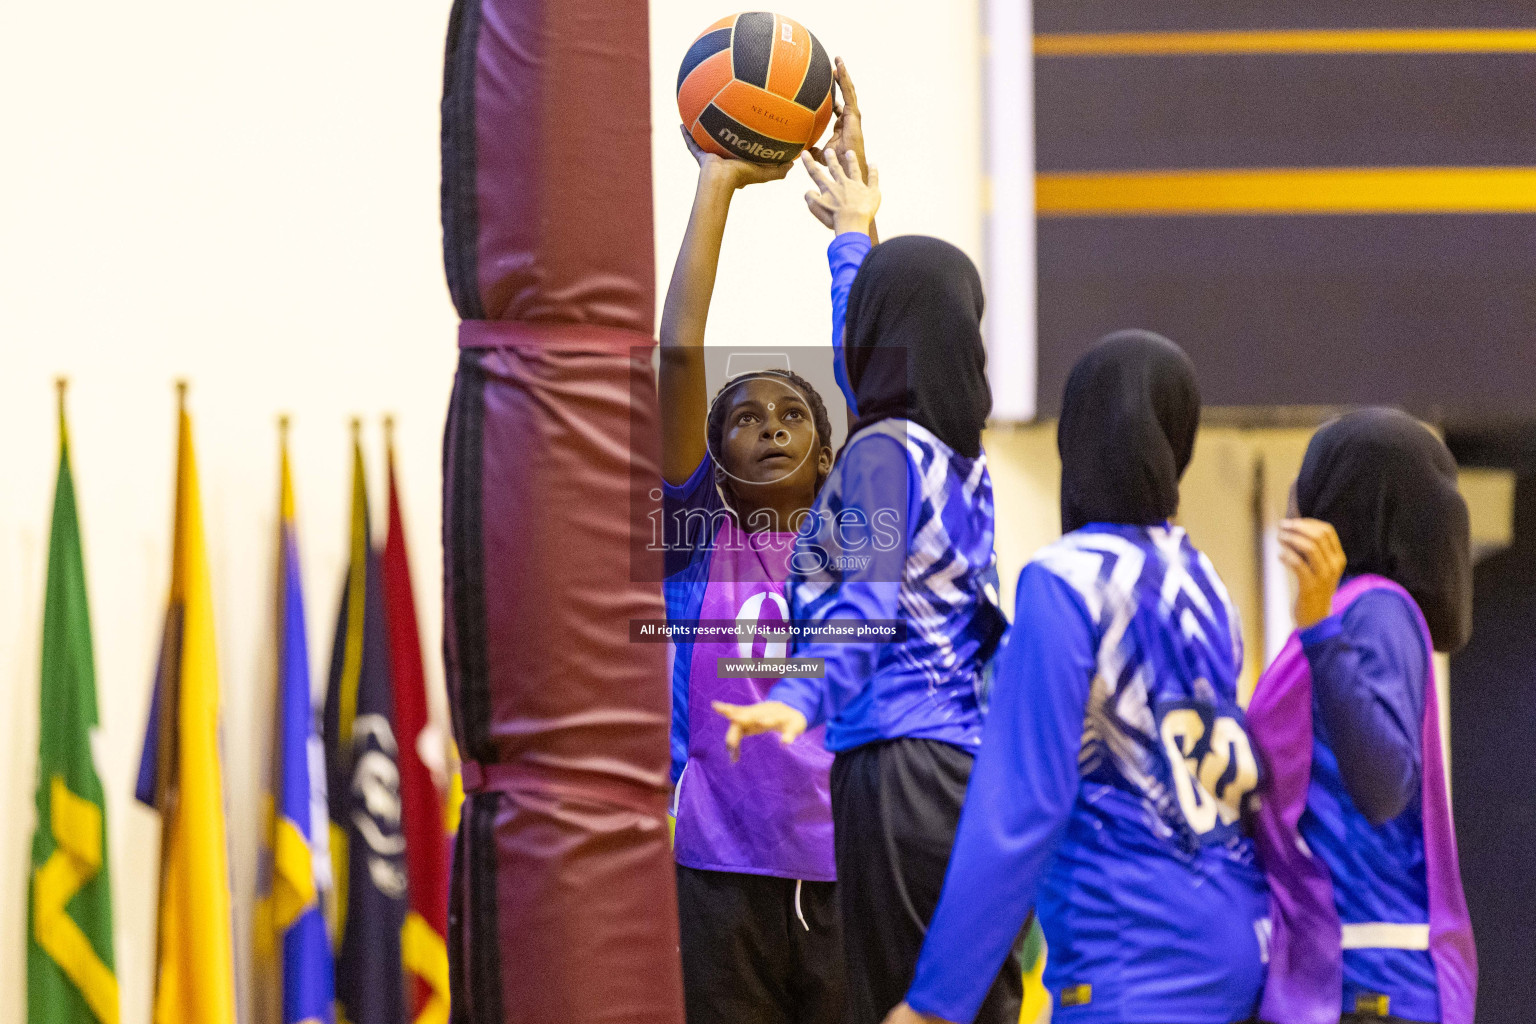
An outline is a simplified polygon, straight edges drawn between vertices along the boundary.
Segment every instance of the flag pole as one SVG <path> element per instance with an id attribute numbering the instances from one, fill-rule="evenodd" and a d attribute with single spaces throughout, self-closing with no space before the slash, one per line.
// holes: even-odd
<path id="1" fill-rule="evenodd" d="M 60 442 L 62 448 L 67 450 L 68 444 L 67 422 L 65 413 L 66 407 L 66 394 L 68 386 L 68 378 L 62 375 L 55 378 L 55 385 L 57 397 L 57 406 Z"/>

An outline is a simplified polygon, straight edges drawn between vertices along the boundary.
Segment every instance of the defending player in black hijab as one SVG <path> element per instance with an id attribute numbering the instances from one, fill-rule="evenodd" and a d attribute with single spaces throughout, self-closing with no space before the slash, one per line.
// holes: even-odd
<path id="1" fill-rule="evenodd" d="M 1066 383 L 1058 434 L 1058 449 L 1062 463 L 1061 512 L 1063 534 L 1097 521 L 1150 527 L 1165 522 L 1178 508 L 1180 479 L 1190 460 L 1200 417 L 1200 396 L 1193 365 L 1179 346 L 1159 335 L 1145 330 L 1123 330 L 1104 337 L 1075 364 Z"/>
<path id="2" fill-rule="evenodd" d="M 927 429 L 957 453 L 972 460 L 981 454 L 981 432 L 991 408 L 991 394 L 985 373 L 985 354 L 980 327 L 984 304 L 981 278 L 969 257 L 948 242 L 928 236 L 902 236 L 875 247 L 863 263 L 850 291 L 844 341 L 849 381 L 856 395 L 859 418 L 850 435 L 878 421 L 893 418 L 909 419 Z"/>
<path id="3" fill-rule="evenodd" d="M 1059 431 L 1065 536 L 1038 552 L 1019 575 L 1013 628 L 995 663 L 991 705 L 944 884 L 905 1002 L 883 1024 L 971 1023 L 1028 912 L 1036 911 L 1050 950 L 1043 981 L 1054 997 L 1058 1022 L 1226 1024 L 1252 1017 L 1264 977 L 1261 935 L 1269 903 L 1242 820 L 1260 778 L 1236 695 L 1242 652 L 1236 612 L 1212 564 L 1169 519 L 1178 506 L 1178 481 L 1192 451 L 1200 404 L 1191 363 L 1173 343 L 1147 332 L 1127 331 L 1107 337 L 1081 358 L 1068 379 Z"/>
<path id="4" fill-rule="evenodd" d="M 1320 428 L 1309 445 L 1296 485 L 1297 510 L 1302 516 L 1326 521 L 1335 527 L 1347 559 L 1345 577 L 1374 573 L 1395 581 L 1409 592 L 1424 614 L 1437 650 L 1453 653 L 1465 645 L 1471 630 L 1471 567 L 1468 510 L 1458 491 L 1456 462 L 1442 441 L 1410 416 L 1395 409 L 1371 408 L 1341 416 Z"/>
<path id="5" fill-rule="evenodd" d="M 1467 509 L 1456 488 L 1456 463 L 1444 444 L 1424 426 L 1398 410 L 1372 407 L 1331 420 L 1314 434 L 1295 485 L 1295 518 L 1280 524 L 1281 557 L 1296 577 L 1298 639 L 1311 678 L 1312 742 L 1305 807 L 1296 828 L 1313 862 L 1325 870 L 1339 924 L 1325 923 L 1326 934 L 1342 935 L 1341 987 L 1329 992 L 1346 1020 L 1391 1015 L 1394 1020 L 1466 1022 L 1475 985 L 1476 960 L 1450 827 L 1431 646 L 1447 651 L 1462 647 L 1470 630 L 1470 545 Z M 1259 693 L 1288 683 L 1284 669 L 1259 681 Z M 1271 874 L 1277 891 L 1290 887 L 1288 876 Z"/>

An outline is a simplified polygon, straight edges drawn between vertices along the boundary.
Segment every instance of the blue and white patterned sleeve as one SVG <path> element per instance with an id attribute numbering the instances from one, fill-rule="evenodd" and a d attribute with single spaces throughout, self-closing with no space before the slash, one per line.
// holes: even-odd
<path id="1" fill-rule="evenodd" d="M 873 247 L 870 237 L 863 232 L 846 232 L 835 236 L 828 248 L 828 260 L 832 278 L 831 291 L 833 314 L 832 341 L 835 379 L 845 398 L 850 415 L 857 417 L 856 401 L 847 374 L 843 342 L 848 300 L 852 285 L 859 269 Z"/>
<path id="2" fill-rule="evenodd" d="M 1090 685 L 1095 666 L 1093 626 L 1081 598 L 1059 577 L 1037 563 L 1022 571 L 1017 587 L 1015 623 L 998 658 L 991 707 L 967 793 L 941 897 L 928 932 L 907 1001 L 915 1010 L 960 1023 L 972 1021 L 1036 901 L 1039 882 L 1066 829 L 1080 786 L 1078 759 Z"/>
<path id="3" fill-rule="evenodd" d="M 819 621 L 892 621 L 900 618 L 898 599 L 913 520 L 907 502 L 917 492 L 907 452 L 898 441 L 886 435 L 874 434 L 861 438 L 845 452 L 837 470 L 842 476 L 839 536 L 845 550 L 870 552 L 869 561 L 846 573 L 809 618 Z M 873 642 L 812 642 L 797 647 L 794 657 L 824 659 L 824 678 L 786 678 L 774 686 L 767 697 L 797 708 L 812 727 L 837 716 L 867 689 L 884 644 Z M 886 530 L 903 539 L 899 545 L 882 544 L 877 533 Z"/>

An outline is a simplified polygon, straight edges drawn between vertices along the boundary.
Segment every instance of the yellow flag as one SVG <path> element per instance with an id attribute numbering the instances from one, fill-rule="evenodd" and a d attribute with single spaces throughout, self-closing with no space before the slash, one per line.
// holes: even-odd
<path id="1" fill-rule="evenodd" d="M 234 1024 L 236 1018 L 230 883 L 219 738 L 219 694 L 211 597 L 190 420 L 183 401 L 180 413 L 172 578 L 157 687 L 141 775 L 140 798 L 150 794 L 162 817 L 161 866 L 157 961 L 153 1015 L 155 1024 Z"/>

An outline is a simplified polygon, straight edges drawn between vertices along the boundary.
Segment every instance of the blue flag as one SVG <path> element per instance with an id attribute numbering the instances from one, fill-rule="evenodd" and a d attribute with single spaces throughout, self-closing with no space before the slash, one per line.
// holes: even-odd
<path id="1" fill-rule="evenodd" d="M 263 858 L 260 927 L 268 929 L 269 942 L 258 936 L 258 949 L 267 951 L 277 970 L 266 973 L 276 985 L 282 1024 L 331 1024 L 334 1020 L 334 982 L 332 950 L 324 914 L 324 900 L 331 889 L 324 751 L 311 687 L 291 476 L 285 438 L 282 461 L 278 596 L 278 656 L 271 815 Z"/>

